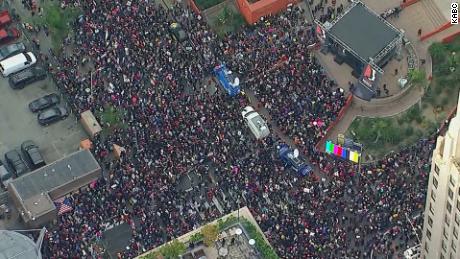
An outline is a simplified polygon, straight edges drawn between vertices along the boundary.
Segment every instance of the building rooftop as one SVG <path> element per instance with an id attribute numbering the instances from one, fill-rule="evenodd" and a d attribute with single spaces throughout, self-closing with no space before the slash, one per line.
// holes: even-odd
<path id="1" fill-rule="evenodd" d="M 272 258 L 257 249 L 258 245 L 264 243 L 268 245 L 273 253 L 272 256 L 276 256 L 275 252 L 272 248 L 256 221 L 247 207 L 243 207 L 226 215 L 221 218 L 210 223 L 209 224 L 218 226 L 219 232 L 219 236 L 214 246 L 206 246 L 200 241 L 190 241 L 199 236 L 204 226 L 198 228 L 177 238 L 177 241 L 187 245 L 188 249 L 182 256 L 182 258 L 202 258 L 203 255 L 206 258 L 221 258 L 244 259 L 249 258 L 253 259 L 264 258 Z M 161 245 L 137 257 L 137 259 L 156 258 L 155 253 L 161 249 Z M 235 239 L 236 243 L 232 244 L 231 239 Z M 195 244 L 191 248 L 189 245 L 191 242 Z M 266 253 L 269 251 L 263 251 Z"/>
<path id="2" fill-rule="evenodd" d="M 359 55 L 363 59 L 366 61 L 374 57 L 394 40 L 397 38 L 400 32 L 390 26 L 377 15 L 368 9 L 364 4 L 359 2 L 353 7 L 329 29 L 329 33 L 336 37 Z"/>
<path id="3" fill-rule="evenodd" d="M 20 177 L 10 183 L 16 190 L 24 201 L 25 200 L 42 193 L 47 193 L 57 188 L 65 185 L 95 171 L 100 171 L 100 167 L 90 151 L 86 150 L 81 150 L 61 159 Z"/>
<path id="4" fill-rule="evenodd" d="M 34 221 L 40 217 L 54 212 L 56 208 L 53 201 L 86 185 L 100 177 L 101 168 L 89 150 L 84 149 L 71 154 L 70 155 L 20 177 L 9 183 L 8 188 L 10 194 L 15 202 L 18 209 L 21 213 L 22 217 L 25 222 Z"/>
<path id="5" fill-rule="evenodd" d="M 35 242 L 26 236 L 16 232 L 12 231 L 4 230 L 0 230 L 0 259 L 38 259 L 42 258 L 41 254 L 36 245 Z"/>

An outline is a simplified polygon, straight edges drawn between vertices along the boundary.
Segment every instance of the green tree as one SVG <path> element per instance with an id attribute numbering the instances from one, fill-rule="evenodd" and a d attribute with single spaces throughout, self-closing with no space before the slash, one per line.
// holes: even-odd
<path id="1" fill-rule="evenodd" d="M 185 244 L 181 242 L 176 239 L 175 239 L 161 247 L 159 251 L 160 251 L 161 255 L 166 259 L 174 259 L 178 258 L 186 252 L 186 248 Z"/>
<path id="2" fill-rule="evenodd" d="M 408 72 L 408 78 L 411 83 L 415 85 L 418 85 L 423 87 L 427 86 L 427 82 L 426 73 L 424 70 L 416 69 L 414 69 Z"/>
<path id="3" fill-rule="evenodd" d="M 446 50 L 447 50 L 445 45 L 441 43 L 437 42 L 434 42 L 429 48 L 429 52 L 434 61 L 438 63 L 443 62 L 446 56 Z"/>
<path id="4" fill-rule="evenodd" d="M 209 246 L 213 246 L 215 242 L 218 238 L 219 233 L 218 226 L 213 224 L 208 224 L 202 228 L 201 232 L 203 236 L 204 242 L 205 245 L 209 247 Z"/>

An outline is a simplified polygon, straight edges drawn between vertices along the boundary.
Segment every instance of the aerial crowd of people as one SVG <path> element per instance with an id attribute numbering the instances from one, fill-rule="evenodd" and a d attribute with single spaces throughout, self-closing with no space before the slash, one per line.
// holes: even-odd
<path id="1" fill-rule="evenodd" d="M 103 253 L 97 245 L 109 226 L 122 222 L 130 223 L 133 234 L 130 244 L 118 257 L 131 258 L 196 228 L 242 206 L 248 206 L 273 247 L 281 258 L 368 258 L 371 252 L 374 256 L 397 254 L 416 243 L 415 229 L 410 228 L 421 224 L 433 139 L 424 139 L 412 146 L 387 156 L 374 163 L 358 166 L 320 152 L 314 148 L 345 103 L 344 91 L 328 77 L 311 50 L 316 42 L 314 26 L 306 21 L 302 9 L 295 6 L 276 16 L 268 17 L 253 26 L 246 26 L 238 32 L 221 38 L 209 28 L 204 19 L 179 3 L 168 9 L 147 0 L 122 1 L 118 0 L 79 0 L 85 14 L 74 23 L 75 37 L 71 48 L 65 48 L 63 54 L 49 59 L 49 70 L 76 115 L 90 109 L 108 132 L 95 137 L 93 151 L 106 174 L 86 191 L 71 195 L 72 211 L 60 216 L 56 228 L 50 230 L 46 243 L 46 254 L 51 258 L 88 258 Z M 273 123 L 286 136 L 295 140 L 302 153 L 317 169 L 314 175 L 302 178 L 285 166 L 276 155 L 276 145 L 283 139 L 274 132 L 264 140 L 254 140 L 241 117 L 241 110 L 252 102 L 246 95 L 253 95 L 259 100 L 257 108 L 268 110 Z M 210 92 L 213 67 L 223 63 L 241 77 L 241 86 L 247 94 L 230 97 L 220 90 Z M 203 195 L 191 195 L 178 188 L 179 178 L 191 172 L 211 182 Z M 187 33 L 188 39 L 182 43 L 172 39 L 169 27 L 172 22 L 179 22 Z M 106 122 L 102 116 L 114 107 L 118 112 L 119 122 Z M 114 143 L 125 149 L 118 161 L 110 158 Z M 214 197 L 220 201 L 224 212 L 211 204 Z"/>

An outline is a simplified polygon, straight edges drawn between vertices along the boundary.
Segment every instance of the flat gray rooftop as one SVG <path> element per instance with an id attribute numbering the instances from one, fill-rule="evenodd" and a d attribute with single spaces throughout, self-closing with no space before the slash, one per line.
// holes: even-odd
<path id="1" fill-rule="evenodd" d="M 24 200 L 28 199 L 40 193 L 47 193 L 58 187 L 68 184 L 90 173 L 101 170 L 99 165 L 89 150 L 80 150 L 62 159 L 58 160 L 51 164 L 49 164 L 30 173 L 20 177 L 9 183 L 14 186 L 20 197 Z"/>
<path id="2" fill-rule="evenodd" d="M 367 61 L 371 58 L 374 57 L 395 39 L 399 36 L 399 32 L 389 26 L 376 15 L 368 10 L 362 3 L 358 3 L 346 14 L 331 27 L 328 32 L 336 37 L 343 42 L 354 51 L 362 58 Z"/>
<path id="3" fill-rule="evenodd" d="M 0 259 L 13 259 L 11 258 L 20 259 L 37 259 L 41 258 L 41 253 L 37 248 L 33 240 L 32 240 L 26 236 L 16 232 L 4 230 L 0 230 Z"/>

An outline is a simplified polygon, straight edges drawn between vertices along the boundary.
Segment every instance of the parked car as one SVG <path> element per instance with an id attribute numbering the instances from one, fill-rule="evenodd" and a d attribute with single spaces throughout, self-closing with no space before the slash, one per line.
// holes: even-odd
<path id="1" fill-rule="evenodd" d="M 56 93 L 52 93 L 47 95 L 46 95 L 35 100 L 30 103 L 29 102 L 28 108 L 29 106 L 30 111 L 34 112 L 34 113 L 60 103 L 60 97 Z"/>
<path id="2" fill-rule="evenodd" d="M 4 77 L 8 77 L 12 74 L 19 72 L 28 68 L 36 64 L 37 60 L 35 56 L 32 52 L 22 52 L 20 53 L 0 61 L 0 71 Z"/>
<path id="3" fill-rule="evenodd" d="M 13 43 L 0 48 L 0 60 L 2 60 L 15 55 L 19 53 L 24 52 L 26 48 L 25 47 L 24 43 L 20 42 L 16 42 L 18 43 Z"/>
<path id="4" fill-rule="evenodd" d="M 238 76 L 230 70 L 228 69 L 227 68 L 225 64 L 222 64 L 217 66 L 213 69 L 214 75 L 217 80 L 218 81 L 220 86 L 225 90 L 229 96 L 235 96 L 239 94 L 240 92 L 240 81 Z"/>
<path id="5" fill-rule="evenodd" d="M 0 27 L 5 27 L 11 23 L 12 21 L 11 17 L 8 11 L 6 10 L 2 10 L 4 11 L 0 11 Z"/>
<path id="6" fill-rule="evenodd" d="M 38 147 L 33 141 L 29 140 L 22 142 L 21 149 L 21 151 L 23 155 L 24 159 L 28 164 L 30 169 L 36 169 L 46 165 L 46 164 L 40 152 Z"/>
<path id="7" fill-rule="evenodd" d="M 20 31 L 15 28 L 7 28 L 3 29 L 0 29 L 0 44 L 7 44 L 19 38 L 21 34 Z"/>
<path id="8" fill-rule="evenodd" d="M 2 186 L 7 187 L 8 182 L 13 178 L 13 173 L 12 173 L 9 171 L 8 170 L 1 160 L 0 161 L 0 185 L 4 185 Z"/>
<path id="9" fill-rule="evenodd" d="M 63 120 L 68 117 L 69 114 L 67 109 L 64 107 L 60 107 L 57 106 L 50 108 L 39 113 L 37 117 L 40 125 L 45 126 L 56 122 L 60 120 Z"/>
<path id="10" fill-rule="evenodd" d="M 257 139 L 262 139 L 268 136 L 270 132 L 267 124 L 261 116 L 250 106 L 246 106 L 241 113 L 244 120 L 256 138 Z"/>
<path id="11" fill-rule="evenodd" d="M 27 69 L 20 72 L 16 73 L 11 76 L 10 75 L 9 81 L 11 88 L 16 89 L 22 89 L 26 86 L 35 82 L 40 81 L 45 79 L 47 75 L 45 70 L 39 67 L 32 67 Z"/>
<path id="12" fill-rule="evenodd" d="M 313 168 L 304 161 L 303 159 L 299 158 L 299 151 L 296 149 L 292 149 L 286 144 L 282 144 L 277 146 L 278 150 L 278 154 L 280 158 L 284 163 L 286 166 L 290 167 L 301 176 L 307 176 L 313 172 Z"/>
<path id="13" fill-rule="evenodd" d="M 15 150 L 11 150 L 5 154 L 5 158 L 6 162 L 11 169 L 15 175 L 17 177 L 18 177 L 24 174 L 28 171 L 28 167 L 27 166 L 24 162 L 19 153 Z"/>

